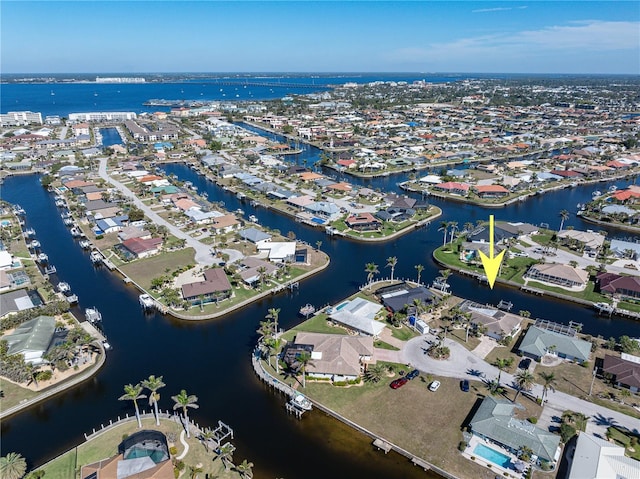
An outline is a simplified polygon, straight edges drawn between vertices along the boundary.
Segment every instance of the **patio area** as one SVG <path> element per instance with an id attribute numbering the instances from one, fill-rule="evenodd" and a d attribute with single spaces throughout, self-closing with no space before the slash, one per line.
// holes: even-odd
<path id="1" fill-rule="evenodd" d="M 462 454 L 464 457 L 492 470 L 504 477 L 509 477 L 519 479 L 524 479 L 526 471 L 531 465 L 520 460 L 516 456 L 505 449 L 491 442 L 482 439 L 476 435 L 472 435 L 467 447 Z"/>

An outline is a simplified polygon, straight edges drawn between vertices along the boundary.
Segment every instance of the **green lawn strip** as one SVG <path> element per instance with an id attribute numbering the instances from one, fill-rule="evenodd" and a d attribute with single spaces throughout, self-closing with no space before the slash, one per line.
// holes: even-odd
<path id="1" fill-rule="evenodd" d="M 528 281 L 528 286 L 538 289 L 545 290 L 593 302 L 605 302 L 608 298 L 601 294 L 594 292 L 595 284 L 591 281 L 589 281 L 584 291 L 577 292 L 571 291 L 558 287 L 554 287 L 534 281 Z"/>
<path id="2" fill-rule="evenodd" d="M 380 340 L 376 340 L 375 342 L 374 340 L 374 346 L 375 348 L 388 350 L 395 351 L 399 351 L 400 349 L 392 345 Z"/>
<path id="3" fill-rule="evenodd" d="M 15 384 L 3 378 L 2 381 L 1 388 L 3 395 L 0 405 L 0 410 L 6 410 L 20 403 L 21 401 L 30 399 L 39 393 Z"/>
<path id="4" fill-rule="evenodd" d="M 44 467 L 38 468 L 38 470 L 44 470 L 46 479 L 70 479 L 76 477 L 75 469 L 76 461 L 76 453 L 74 448 L 46 464 Z"/>
<path id="5" fill-rule="evenodd" d="M 629 416 L 634 417 L 640 419 L 640 414 L 637 410 L 632 407 L 625 404 L 621 404 L 616 401 L 607 400 L 599 398 L 596 396 L 591 396 L 590 401 L 601 406 L 620 412 Z"/>
<path id="6" fill-rule="evenodd" d="M 392 327 L 389 328 L 391 331 L 394 338 L 404 341 L 408 340 L 419 335 L 417 332 L 404 325 L 400 328 Z"/>
<path id="7" fill-rule="evenodd" d="M 152 279 L 167 274 L 167 269 L 170 272 L 189 264 L 194 264 L 194 257 L 195 251 L 191 248 L 186 248 L 176 251 L 168 252 L 148 258 L 123 265 L 121 268 L 125 274 L 146 289 L 150 288 Z"/>
<path id="8" fill-rule="evenodd" d="M 390 389 L 389 384 L 394 378 L 385 376 L 378 384 L 366 383 L 357 386 L 339 387 L 320 382 L 307 382 L 305 393 L 314 399 L 367 429 L 396 444 L 459 477 L 493 478 L 495 474 L 462 457 L 456 447 L 462 439 L 461 428 L 466 417 L 478 397 L 474 394 L 460 392 L 458 380 L 449 378 L 438 378 L 442 384 L 438 392 L 432 393 L 427 388 L 431 378 L 422 375 L 397 390 Z M 456 408 L 450 407 L 455 402 Z"/>
<path id="9" fill-rule="evenodd" d="M 622 301 L 618 303 L 618 308 L 633 312 L 640 312 L 640 304 L 626 301 Z"/>

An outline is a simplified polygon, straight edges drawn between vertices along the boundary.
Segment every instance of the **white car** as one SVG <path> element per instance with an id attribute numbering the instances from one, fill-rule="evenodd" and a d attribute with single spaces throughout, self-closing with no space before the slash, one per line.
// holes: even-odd
<path id="1" fill-rule="evenodd" d="M 432 382 L 429 387 L 429 390 L 433 392 L 437 391 L 441 384 L 439 381 L 436 380 Z"/>

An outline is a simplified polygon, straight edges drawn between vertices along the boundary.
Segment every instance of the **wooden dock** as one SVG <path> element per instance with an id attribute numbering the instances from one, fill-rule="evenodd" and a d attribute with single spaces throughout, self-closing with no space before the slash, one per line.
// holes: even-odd
<path id="1" fill-rule="evenodd" d="M 392 448 L 391 444 L 379 438 L 377 438 L 373 441 L 373 445 L 379 449 L 379 450 L 383 450 L 386 455 L 390 450 L 391 452 Z"/>

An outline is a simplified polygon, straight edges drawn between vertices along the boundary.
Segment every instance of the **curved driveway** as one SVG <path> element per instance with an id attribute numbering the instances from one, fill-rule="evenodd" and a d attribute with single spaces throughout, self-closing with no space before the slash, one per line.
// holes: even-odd
<path id="1" fill-rule="evenodd" d="M 99 173 L 100 177 L 115 187 L 126 197 L 132 200 L 133 204 L 144 212 L 146 216 L 152 220 L 155 224 L 165 226 L 173 236 L 185 240 L 187 245 L 195 249 L 195 260 L 199 265 L 210 266 L 218 263 L 211 252 L 211 247 L 195 239 L 161 217 L 139 199 L 136 196 L 132 191 L 123 184 L 109 176 L 107 172 L 107 158 L 100 158 Z"/>
<path id="2" fill-rule="evenodd" d="M 432 342 L 436 342 L 437 338 L 430 334 L 413 338 L 407 342 L 401 353 L 402 361 L 424 372 L 442 376 L 479 381 L 488 381 L 497 379 L 499 370 L 473 354 L 456 341 L 449 339 L 445 340 L 445 345 L 451 349 L 450 359 L 444 360 L 436 360 L 428 356 L 426 352 Z M 624 426 L 633 431 L 638 431 L 640 427 L 640 421 L 630 416 L 558 391 L 548 391 L 547 400 L 541 418 L 541 427 L 548 426 L 554 416 L 560 416 L 565 409 L 583 413 L 589 417 L 587 432 L 593 433 L 598 432 L 603 438 L 607 427 L 614 424 Z M 515 386 L 514 375 L 502 371 L 501 378 L 501 384 L 511 387 Z M 538 397 L 542 397 L 542 386 L 536 383 L 529 393 Z"/>

